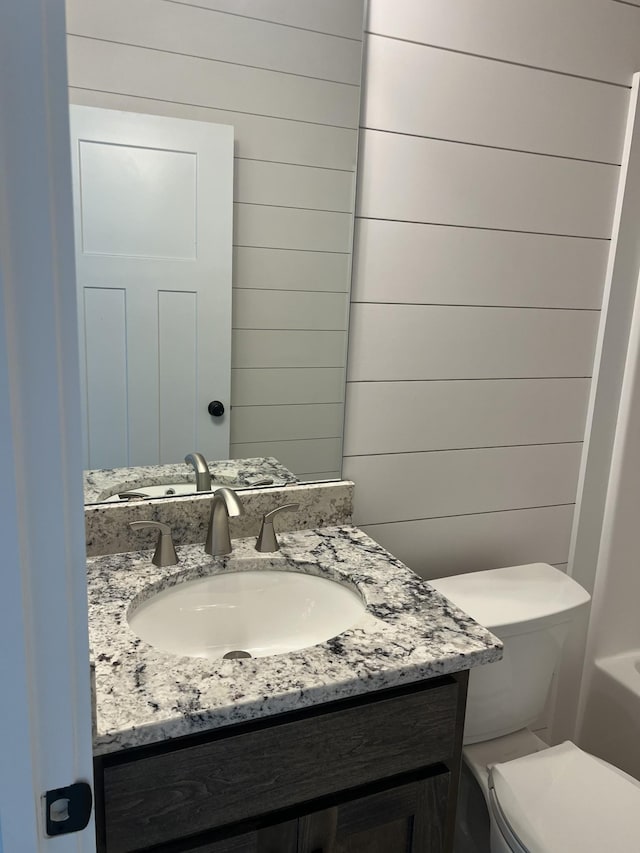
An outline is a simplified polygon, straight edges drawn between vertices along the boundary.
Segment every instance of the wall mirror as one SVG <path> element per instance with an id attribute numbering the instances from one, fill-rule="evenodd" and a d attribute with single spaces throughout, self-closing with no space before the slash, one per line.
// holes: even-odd
<path id="1" fill-rule="evenodd" d="M 107 157 L 84 127 L 75 129 L 74 154 L 90 166 L 83 186 L 92 202 L 92 218 L 76 219 L 78 265 L 100 261 L 100 271 L 80 277 L 79 305 L 87 434 L 99 436 L 85 446 L 85 467 L 106 472 L 86 475 L 86 502 L 99 501 L 113 488 L 141 489 L 138 467 L 147 465 L 163 495 L 195 491 L 195 470 L 184 464 L 184 456 L 198 450 L 210 460 L 214 481 L 239 486 L 340 477 L 364 10 L 365 0 L 181 0 L 114 0 L 108 4 L 67 0 L 69 103 L 98 116 L 124 116 L 138 128 L 157 119 L 156 133 L 168 127 L 164 140 L 111 139 Z M 197 158 L 182 156 L 193 147 L 177 137 L 180 127 L 203 128 L 203 151 L 231 161 L 233 181 L 213 175 L 199 188 Z M 218 273 L 217 292 L 191 277 L 202 258 Z M 225 230 L 223 197 L 228 190 L 229 260 L 215 242 Z M 164 190 L 153 178 L 160 159 L 169 166 Z M 132 180 L 116 177 L 120 157 Z M 140 281 L 154 287 L 142 302 Z M 218 402 L 225 411 L 211 415 L 208 404 Z M 217 128 L 222 133 L 218 144 L 206 133 Z M 221 319 L 231 309 L 227 335 Z M 167 257 L 174 268 L 159 269 Z M 214 354 L 214 342 L 225 354 Z"/>

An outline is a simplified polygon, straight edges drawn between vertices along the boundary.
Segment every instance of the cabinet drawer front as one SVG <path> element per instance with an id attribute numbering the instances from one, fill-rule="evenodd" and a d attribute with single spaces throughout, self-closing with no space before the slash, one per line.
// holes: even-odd
<path id="1" fill-rule="evenodd" d="M 123 853 L 201 832 L 442 761 L 446 761 L 454 754 L 458 684 L 447 677 L 434 687 L 266 727 L 236 735 L 220 736 L 207 742 L 104 768 L 105 829 L 108 853 Z"/>

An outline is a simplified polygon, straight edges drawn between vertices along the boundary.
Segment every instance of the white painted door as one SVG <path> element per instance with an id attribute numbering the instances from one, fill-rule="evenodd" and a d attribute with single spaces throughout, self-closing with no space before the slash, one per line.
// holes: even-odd
<path id="1" fill-rule="evenodd" d="M 208 458 L 228 458 L 229 452 L 233 166 L 233 127 L 221 125 L 80 106 L 70 106 L 76 252 L 86 467 L 97 468 L 179 462 L 191 451 L 198 450 Z M 209 415 L 208 404 L 214 400 L 222 402 L 226 411 L 220 418 Z"/>

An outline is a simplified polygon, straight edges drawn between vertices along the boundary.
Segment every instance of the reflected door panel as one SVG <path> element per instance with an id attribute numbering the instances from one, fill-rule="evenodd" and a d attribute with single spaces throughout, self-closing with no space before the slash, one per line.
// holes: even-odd
<path id="1" fill-rule="evenodd" d="M 71 106 L 71 127 L 77 276 L 85 439 L 85 466 L 93 469 L 178 462 L 196 448 L 208 458 L 229 457 L 229 419 L 231 316 L 231 264 L 233 176 L 233 127 L 79 106 Z M 225 402 L 226 413 L 217 419 L 206 408 L 212 398 Z"/>

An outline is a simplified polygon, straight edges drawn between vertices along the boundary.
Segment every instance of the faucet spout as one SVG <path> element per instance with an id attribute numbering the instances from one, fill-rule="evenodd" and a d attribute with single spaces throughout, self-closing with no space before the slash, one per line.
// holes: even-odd
<path id="1" fill-rule="evenodd" d="M 206 461 L 203 455 L 198 452 L 194 452 L 187 455 L 184 460 L 187 465 L 190 465 L 194 468 L 196 476 L 196 487 L 198 492 L 211 490 L 211 475 Z"/>
<path id="2" fill-rule="evenodd" d="M 232 549 L 229 530 L 229 518 L 240 516 L 243 512 L 243 506 L 237 494 L 231 488 L 220 488 L 215 493 L 212 500 L 211 510 L 204 552 L 212 556 L 221 556 L 230 554 Z"/>

